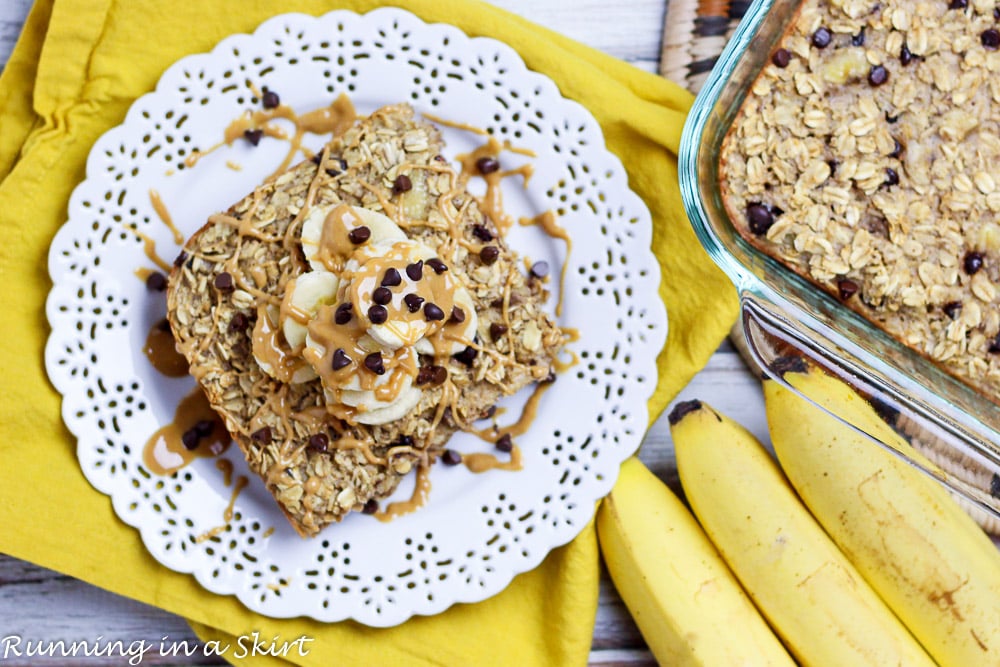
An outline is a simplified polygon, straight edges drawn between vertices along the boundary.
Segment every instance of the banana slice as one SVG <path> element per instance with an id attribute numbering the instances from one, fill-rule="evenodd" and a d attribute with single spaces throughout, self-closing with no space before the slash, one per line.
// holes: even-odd
<path id="1" fill-rule="evenodd" d="M 324 270 L 315 270 L 300 275 L 295 281 L 292 293 L 289 300 L 290 305 L 294 308 L 308 314 L 310 318 L 315 317 L 320 307 L 331 303 L 335 300 L 340 281 L 336 275 Z M 286 317 L 282 325 L 285 340 L 293 350 L 306 343 L 307 327 L 291 317 Z"/>
<path id="2" fill-rule="evenodd" d="M 304 256 L 314 270 L 326 270 L 325 266 L 316 257 L 321 241 L 324 224 L 335 205 L 313 206 L 302 225 L 301 240 Z M 385 215 L 356 205 L 353 210 L 371 233 L 368 244 L 374 244 L 383 241 L 391 241 L 406 240 L 407 236 L 400 227 Z"/>
<path id="3" fill-rule="evenodd" d="M 369 408 L 355 416 L 357 422 L 368 425 L 382 425 L 400 419 L 412 410 L 419 402 L 422 394 L 421 390 L 414 387 L 410 387 L 404 391 L 388 406 L 379 408 Z"/>
<path id="4" fill-rule="evenodd" d="M 258 320 L 258 326 L 262 327 L 259 343 L 257 327 L 255 327 L 252 353 L 260 368 L 268 375 L 282 382 L 297 384 L 310 381 L 318 377 L 312 366 L 301 360 L 292 367 L 289 352 L 277 338 L 276 323 L 278 316 L 278 311 L 277 307 L 268 306 L 263 313 L 264 321 Z M 275 368 L 275 363 L 283 368 Z"/>

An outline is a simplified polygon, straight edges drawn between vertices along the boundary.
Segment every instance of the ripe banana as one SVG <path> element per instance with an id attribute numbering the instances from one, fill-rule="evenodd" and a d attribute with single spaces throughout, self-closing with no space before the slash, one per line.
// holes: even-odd
<path id="1" fill-rule="evenodd" d="M 866 583 L 803 506 L 763 446 L 746 429 L 700 401 L 679 403 L 669 415 L 681 481 L 694 513 L 751 598 L 800 663 L 807 665 L 934 665 L 919 644 Z"/>
<path id="2" fill-rule="evenodd" d="M 855 566 L 941 665 L 1000 665 L 1000 552 L 942 487 L 851 428 L 770 379 L 764 385 L 767 414 L 776 453 L 785 472 L 810 509 Z M 784 373 L 785 380 L 822 404 L 834 405 L 855 423 L 869 425 L 893 447 L 912 456 L 907 443 L 879 420 L 873 408 L 846 384 L 814 368 L 804 367 Z"/>
<path id="3" fill-rule="evenodd" d="M 693 517 L 671 491 L 635 457 L 623 463 L 617 484 L 599 508 L 596 523 L 602 553 L 612 579 L 660 665 L 793 665 L 792 660 L 745 594 Z"/>

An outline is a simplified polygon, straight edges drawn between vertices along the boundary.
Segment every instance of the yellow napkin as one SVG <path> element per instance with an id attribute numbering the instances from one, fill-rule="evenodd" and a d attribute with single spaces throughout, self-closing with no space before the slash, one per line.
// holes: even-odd
<path id="1" fill-rule="evenodd" d="M 0 80 L 0 224 L 0 281 L 5 296 L 0 314 L 4 378 L 0 422 L 0 550 L 185 616 L 202 637 L 229 641 L 257 630 L 262 637 L 291 641 L 305 634 L 316 639 L 300 662 L 335 664 L 581 664 L 587 659 L 597 601 L 598 551 L 592 526 L 570 544 L 553 552 L 537 570 L 519 576 L 503 593 L 483 603 L 458 605 L 434 618 L 416 618 L 396 628 L 376 630 L 349 623 L 325 625 L 304 619 L 272 620 L 247 612 L 234 598 L 209 595 L 190 577 L 161 568 L 146 552 L 136 531 L 118 521 L 107 498 L 89 486 L 77 467 L 74 441 L 60 420 L 60 398 L 45 378 L 43 350 L 48 330 L 43 307 L 50 285 L 45 266 L 50 238 L 65 220 L 68 196 L 84 175 L 86 155 L 97 136 L 121 122 L 131 102 L 153 88 L 162 71 L 181 56 L 208 51 L 229 33 L 249 32 L 274 13 L 298 11 L 319 15 L 337 7 L 364 12 L 384 4 L 376 0 L 319 1 L 299 0 L 37 0 L 22 36 Z M 690 96 L 677 86 L 492 7 L 465 0 L 409 0 L 404 6 L 428 22 L 449 22 L 471 35 L 496 37 L 517 49 L 529 67 L 553 78 L 563 94 L 585 105 L 602 125 L 609 146 L 628 167 L 631 187 L 647 202 L 655 221 L 654 245 L 664 270 L 660 294 L 668 305 L 671 334 L 659 361 L 660 379 L 650 406 L 652 419 L 706 361 L 726 333 L 735 316 L 735 292 L 703 252 L 685 218 L 678 193 L 675 156 Z"/>

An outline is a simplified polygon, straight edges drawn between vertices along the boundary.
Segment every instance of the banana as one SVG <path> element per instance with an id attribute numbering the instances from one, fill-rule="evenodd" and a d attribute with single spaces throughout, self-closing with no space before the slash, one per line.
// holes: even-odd
<path id="1" fill-rule="evenodd" d="M 681 481 L 694 513 L 749 595 L 799 662 L 805 665 L 931 665 L 935 664 L 809 514 L 762 445 L 746 429 L 698 400 L 678 404 L 669 416 Z"/>
<path id="2" fill-rule="evenodd" d="M 673 493 L 635 457 L 623 463 L 615 488 L 599 507 L 596 523 L 602 554 L 612 579 L 660 665 L 794 665 L 793 661 L 754 607 L 695 520 Z"/>
<path id="3" fill-rule="evenodd" d="M 316 258 L 321 241 L 324 224 L 328 215 L 336 207 L 334 205 L 312 207 L 304 220 L 300 236 L 303 253 L 313 270 L 326 270 L 325 265 Z M 371 234 L 368 242 L 373 245 L 385 241 L 405 241 L 408 237 L 398 225 L 385 215 L 362 207 L 358 206 L 352 208 L 364 225 L 368 227 Z"/>
<path id="4" fill-rule="evenodd" d="M 304 273 L 295 279 L 289 302 L 292 307 L 314 318 L 321 306 L 329 304 L 334 300 L 339 284 L 339 279 L 333 273 L 323 270 L 315 270 Z M 307 333 L 307 327 L 291 317 L 286 317 L 282 323 L 282 329 L 286 341 L 292 349 L 296 349 L 305 344 Z"/>
<path id="5" fill-rule="evenodd" d="M 785 472 L 809 508 L 855 566 L 941 665 L 1000 665 L 1000 552 L 941 486 L 845 424 L 770 379 L 764 385 L 767 414 L 776 453 Z M 865 425 L 892 447 L 911 457 L 915 454 L 906 442 L 879 419 L 870 405 L 843 382 L 805 365 L 782 375 L 787 382 L 815 400 L 834 408 L 857 425 Z"/>

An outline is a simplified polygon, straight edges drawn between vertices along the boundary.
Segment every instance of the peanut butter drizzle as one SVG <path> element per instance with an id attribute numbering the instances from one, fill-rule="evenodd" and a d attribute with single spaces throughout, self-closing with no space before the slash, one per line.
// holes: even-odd
<path id="1" fill-rule="evenodd" d="M 227 459 L 220 458 L 216 460 L 216 468 L 223 473 L 224 484 L 227 488 L 232 482 L 233 466 L 232 462 Z"/>
<path id="2" fill-rule="evenodd" d="M 316 259 L 329 271 L 340 276 L 347 258 L 360 247 L 349 240 L 349 232 L 363 225 L 363 221 L 350 205 L 342 203 L 332 209 L 325 219 L 321 233 L 320 243 L 317 250 Z"/>
<path id="3" fill-rule="evenodd" d="M 233 519 L 235 503 L 239 494 L 248 485 L 249 480 L 246 476 L 240 475 L 237 479 L 235 484 L 228 504 L 223 514 L 224 523 L 209 530 L 195 538 L 195 543 L 201 543 L 216 536 L 225 530 Z"/>
<path id="4" fill-rule="evenodd" d="M 484 136 L 488 134 L 488 133 L 485 129 L 469 124 L 463 122 L 447 120 L 437 116 L 424 112 L 422 114 L 424 118 L 434 123 Z"/>
<path id="5" fill-rule="evenodd" d="M 286 283 L 285 292 L 280 305 L 279 312 L 279 324 L 283 326 L 284 322 L 289 319 L 304 326 L 306 326 L 312 317 L 310 313 L 292 304 L 290 299 L 293 295 L 296 279 L 293 278 Z"/>
<path id="6" fill-rule="evenodd" d="M 255 286 L 260 289 L 266 286 L 268 279 L 267 272 L 262 266 L 254 265 L 249 269 L 250 276 L 253 281 Z"/>
<path id="7" fill-rule="evenodd" d="M 509 142 L 500 143 L 495 137 L 490 136 L 486 144 L 469 153 L 456 156 L 461 166 L 459 181 L 463 186 L 474 174 L 482 177 L 487 186 L 485 194 L 479 200 L 480 209 L 494 224 L 501 236 L 504 236 L 513 224 L 513 218 L 504 212 L 501 182 L 505 173 L 499 170 L 488 174 L 481 174 L 477 165 L 480 159 L 489 157 L 496 158 L 509 146 Z"/>
<path id="8" fill-rule="evenodd" d="M 173 268 L 171 264 L 160 257 L 156 251 L 156 242 L 150 237 L 136 228 L 131 226 L 127 227 L 143 242 L 144 252 L 148 259 L 158 266 L 163 271 L 169 274 Z"/>
<path id="9" fill-rule="evenodd" d="M 280 329 L 272 320 L 265 305 L 259 305 L 257 320 L 254 326 L 252 336 L 252 352 L 257 358 L 262 360 L 272 368 L 276 379 L 286 384 L 291 382 L 296 371 L 303 366 L 303 362 L 293 351 L 288 348 Z"/>
<path id="10" fill-rule="evenodd" d="M 181 246 L 184 242 L 184 236 L 176 226 L 166 206 L 158 192 L 154 189 L 149 189 L 149 195 L 150 201 L 158 217 L 171 232 L 175 243 Z"/>
<path id="11" fill-rule="evenodd" d="M 165 321 L 161 321 L 154 324 L 148 332 L 143 349 L 144 354 L 155 370 L 167 377 L 182 377 L 187 375 L 189 371 L 188 363 L 185 357 L 177 351 L 175 339 Z"/>
<path id="12" fill-rule="evenodd" d="M 518 471 L 523 468 L 521 451 L 519 447 L 515 445 L 512 450 L 509 461 L 501 461 L 493 454 L 480 452 L 468 454 L 464 454 L 462 461 L 468 470 L 473 473 L 482 473 L 494 469 L 510 471 Z"/>
<path id="13" fill-rule="evenodd" d="M 500 428 L 490 427 L 483 429 L 470 429 L 469 432 L 488 442 L 495 443 L 504 435 L 519 436 L 527 432 L 537 415 L 538 406 L 542 396 L 554 383 L 547 382 L 536 384 L 531 395 L 526 402 L 517 421 L 511 425 Z"/>
<path id="14" fill-rule="evenodd" d="M 392 502 L 383 510 L 376 512 L 373 516 L 382 522 L 389 522 L 397 517 L 411 513 L 425 505 L 428 499 L 431 486 L 429 476 L 429 466 L 422 464 L 417 467 L 414 491 L 408 500 Z"/>
<path id="15" fill-rule="evenodd" d="M 267 529 L 262 535 L 263 538 L 267 538 L 274 534 L 276 528 L 272 526 Z"/>
<path id="16" fill-rule="evenodd" d="M 225 164 L 228 169 L 235 171 L 242 171 L 242 166 L 234 161 L 227 160 Z"/>
<path id="17" fill-rule="evenodd" d="M 560 271 L 559 296 L 556 308 L 556 316 L 562 316 L 565 288 L 565 284 L 570 254 L 572 250 L 572 240 L 564 227 L 560 226 L 557 222 L 556 214 L 550 209 L 532 218 L 521 218 L 519 222 L 521 226 L 529 226 L 536 225 L 541 227 L 546 234 L 553 238 L 562 239 L 566 244 L 566 256 Z"/>
<path id="18" fill-rule="evenodd" d="M 217 456 L 225 451 L 230 443 L 230 437 L 225 425 L 212 408 L 200 387 L 196 388 L 184 398 L 177 407 L 173 421 L 157 430 L 146 442 L 143 451 L 143 465 L 152 474 L 163 476 L 169 475 L 184 467 L 196 458 Z M 188 450 L 183 444 L 181 439 L 183 434 L 201 420 L 212 420 L 213 426 L 211 434 L 203 438 L 196 449 Z"/>

